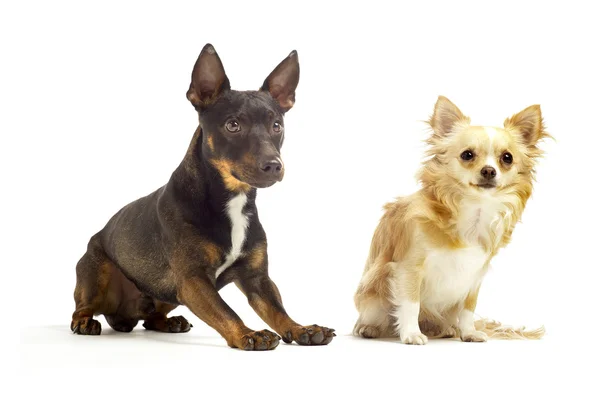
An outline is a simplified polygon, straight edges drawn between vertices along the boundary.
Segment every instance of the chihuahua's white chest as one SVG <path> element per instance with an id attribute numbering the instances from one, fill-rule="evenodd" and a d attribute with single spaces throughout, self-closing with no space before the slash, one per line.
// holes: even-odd
<path id="1" fill-rule="evenodd" d="M 490 247 L 496 245 L 503 234 L 505 225 L 503 220 L 509 212 L 507 207 L 503 202 L 492 196 L 483 196 L 475 201 L 466 201 L 462 204 L 456 226 L 460 237 L 463 243 L 473 246 L 480 245 L 484 245 Z"/>
<path id="2" fill-rule="evenodd" d="M 437 248 L 429 249 L 424 264 L 425 271 L 421 293 L 422 304 L 427 308 L 438 311 L 460 302 L 465 299 L 469 292 L 479 284 L 484 274 L 484 267 L 489 258 L 489 254 L 480 245 L 457 249 Z"/>
<path id="3" fill-rule="evenodd" d="M 240 255 L 246 238 L 246 234 L 249 221 L 248 216 L 242 212 L 247 202 L 247 197 L 245 193 L 240 193 L 228 202 L 226 212 L 231 224 L 231 248 L 222 265 L 216 270 L 215 277 L 216 278 L 236 261 Z"/>
<path id="4" fill-rule="evenodd" d="M 424 305 L 434 310 L 439 310 L 461 302 L 465 299 L 469 292 L 475 289 L 480 284 L 485 272 L 485 267 L 491 257 L 491 248 L 497 245 L 504 231 L 504 218 L 508 213 L 506 205 L 491 196 L 482 198 L 475 201 L 467 201 L 462 205 L 456 225 L 459 236 L 465 247 L 459 248 L 443 248 L 429 247 L 424 264 L 425 269 L 422 293 L 422 301 Z"/>

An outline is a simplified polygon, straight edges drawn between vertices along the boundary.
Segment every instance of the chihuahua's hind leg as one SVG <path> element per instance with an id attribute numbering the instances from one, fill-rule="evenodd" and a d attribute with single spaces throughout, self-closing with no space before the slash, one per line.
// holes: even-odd
<path id="1" fill-rule="evenodd" d="M 192 326 L 183 316 L 179 316 L 167 317 L 167 314 L 177 307 L 177 305 L 170 304 L 154 299 L 150 309 L 144 316 L 144 321 L 143 326 L 147 329 L 161 332 L 174 333 L 181 333 L 188 332 Z"/>
<path id="2" fill-rule="evenodd" d="M 389 337 L 390 331 L 389 333 L 390 325 L 389 308 L 385 308 L 380 297 L 376 297 L 364 299 L 359 305 L 359 318 L 356 323 L 353 331 L 353 335 L 365 338 L 370 338 Z"/>
<path id="3" fill-rule="evenodd" d="M 389 263 L 383 258 L 380 258 L 371 263 L 367 264 L 366 268 L 354 298 L 356 307 L 359 313 L 359 318 L 356 323 L 353 331 L 353 335 L 367 338 L 390 337 L 390 315 L 391 311 L 390 296 L 390 275 L 391 275 Z"/>
<path id="4" fill-rule="evenodd" d="M 76 274 L 77 278 L 74 296 L 76 308 L 72 316 L 71 329 L 74 333 L 85 335 L 99 335 L 101 332 L 101 324 L 92 318 L 96 314 L 104 313 L 108 288 L 111 278 L 113 265 L 104 252 L 95 235 L 89 242 L 87 251 L 77 264 L 76 269 Z"/>

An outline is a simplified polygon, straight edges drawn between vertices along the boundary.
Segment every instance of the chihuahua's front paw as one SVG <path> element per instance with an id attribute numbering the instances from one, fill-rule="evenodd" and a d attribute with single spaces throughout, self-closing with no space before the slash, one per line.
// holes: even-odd
<path id="1" fill-rule="evenodd" d="M 282 338 L 285 343 L 290 343 L 295 342 L 301 345 L 328 345 L 336 335 L 334 329 L 319 326 L 315 324 L 310 326 L 296 326 L 287 331 L 282 334 Z"/>
<path id="2" fill-rule="evenodd" d="M 487 336 L 484 332 L 480 331 L 478 331 L 472 330 L 474 331 L 470 331 L 463 333 L 461 333 L 461 340 L 464 342 L 486 342 L 487 340 Z"/>
<path id="3" fill-rule="evenodd" d="M 415 332 L 401 333 L 400 334 L 400 338 L 401 342 L 405 344 L 418 345 L 423 345 L 427 343 L 428 342 L 428 338 L 423 334 L 419 331 L 413 331 Z"/>
<path id="4" fill-rule="evenodd" d="M 233 343 L 229 343 L 229 347 L 237 348 L 248 351 L 262 351 L 275 349 L 279 344 L 280 336 L 266 329 L 261 331 L 250 331 L 242 336 Z"/>

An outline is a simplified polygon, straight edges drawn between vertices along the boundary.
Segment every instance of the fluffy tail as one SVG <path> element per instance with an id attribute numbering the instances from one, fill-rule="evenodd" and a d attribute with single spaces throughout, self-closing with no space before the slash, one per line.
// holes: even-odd
<path id="1" fill-rule="evenodd" d="M 531 330 L 526 330 L 525 327 L 521 327 L 517 328 L 508 326 L 504 326 L 499 322 L 487 319 L 480 319 L 475 321 L 475 327 L 477 331 L 482 331 L 488 335 L 488 337 L 495 339 L 502 339 L 506 340 L 511 339 L 521 339 L 523 340 L 528 339 L 541 339 L 545 333 L 545 329 L 544 326 Z"/>

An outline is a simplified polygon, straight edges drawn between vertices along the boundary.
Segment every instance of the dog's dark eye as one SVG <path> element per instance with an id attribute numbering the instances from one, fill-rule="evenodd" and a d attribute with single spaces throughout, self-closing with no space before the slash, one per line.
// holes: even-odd
<path id="1" fill-rule="evenodd" d="M 474 154 L 471 150 L 466 150 L 461 153 L 461 159 L 465 161 L 469 161 L 473 159 L 475 155 Z"/>
<path id="2" fill-rule="evenodd" d="M 231 120 L 226 123 L 226 129 L 230 132 L 239 132 L 241 129 L 240 124 L 235 120 Z"/>
<path id="3" fill-rule="evenodd" d="M 504 152 L 502 156 L 502 160 L 504 163 L 508 165 L 512 164 L 513 160 L 513 155 L 508 152 Z"/>
<path id="4" fill-rule="evenodd" d="M 278 133 L 281 132 L 282 128 L 282 126 L 279 122 L 275 122 L 273 125 L 273 128 L 274 132 Z"/>

